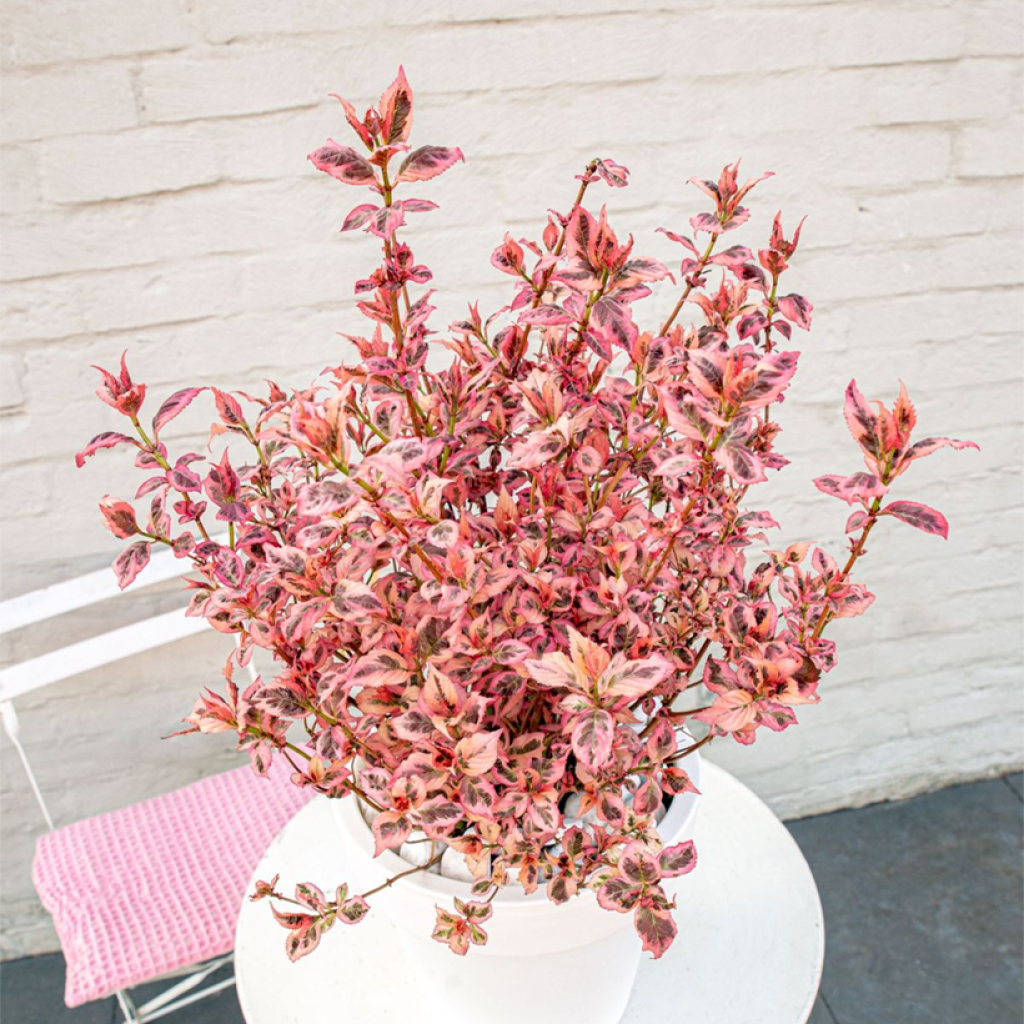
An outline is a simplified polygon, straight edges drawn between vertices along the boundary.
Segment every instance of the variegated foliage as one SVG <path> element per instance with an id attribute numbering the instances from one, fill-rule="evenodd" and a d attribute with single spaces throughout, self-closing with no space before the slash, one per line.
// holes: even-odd
<path id="1" fill-rule="evenodd" d="M 126 369 L 103 373 L 99 396 L 130 422 L 128 433 L 102 432 L 77 459 L 117 445 L 134 449 L 148 511 L 108 496 L 100 506 L 109 529 L 130 543 L 114 564 L 123 587 L 135 579 L 155 546 L 170 546 L 192 571 L 190 612 L 240 641 L 225 670 L 225 691 L 200 697 L 185 731 L 234 733 L 262 774 L 275 756 L 292 761 L 296 783 L 342 799 L 355 794 L 378 812 L 373 828 L 378 853 L 422 836 L 461 851 L 475 876 L 473 899 L 439 911 L 434 937 L 459 954 L 484 941 L 494 895 L 512 881 L 562 902 L 589 888 L 610 911 L 632 914 L 645 948 L 660 957 L 677 932 L 662 879 L 694 868 L 692 843 L 662 849 L 653 818 L 664 801 L 693 787 L 678 762 L 694 747 L 726 734 L 743 743 L 795 724 L 798 706 L 817 702 L 819 677 L 835 664 L 834 643 L 822 635 L 831 620 L 862 613 L 874 598 L 851 574 L 873 527 L 886 516 L 945 537 L 945 518 L 925 505 L 889 498 L 889 489 L 912 462 L 955 440 L 911 440 L 916 414 L 903 388 L 891 410 L 847 389 L 846 418 L 867 470 L 818 478 L 817 488 L 853 506 L 846 564 L 804 543 L 758 555 L 776 521 L 748 504 L 751 489 L 785 467 L 773 411 L 787 396 L 799 360 L 790 336 L 811 328 L 812 304 L 787 286 L 801 226 L 786 237 L 779 215 L 758 251 L 725 239 L 748 221 L 747 194 L 766 174 L 740 185 L 737 164 L 712 181 L 695 180 L 708 208 L 691 219 L 692 236 L 664 230 L 683 255 L 674 272 L 613 230 L 606 212 L 583 205 L 592 188 L 625 187 L 628 171 L 607 158 L 587 165 L 571 208 L 549 216 L 536 239 L 504 237 L 491 262 L 510 279 L 509 304 L 485 316 L 477 306 L 439 335 L 431 327 L 431 271 L 415 261 L 404 225 L 436 205 L 415 196 L 421 185 L 464 159 L 458 148 L 410 145 L 413 93 L 402 72 L 362 119 L 341 99 L 354 146 L 329 142 L 309 156 L 317 169 L 370 195 L 343 218 L 343 230 L 362 229 L 381 241 L 383 260 L 355 289 L 369 330 L 348 337 L 358 355 L 303 391 L 272 385 L 260 397 L 195 387 L 171 395 L 145 426 L 140 416 L 146 393 Z M 302 957 L 333 923 L 361 921 L 371 896 L 301 884 L 287 899 L 273 881 L 256 891 L 295 905 L 276 917 L 288 930 L 288 955 Z M 162 439 L 169 423 L 205 391 L 217 407 L 213 436 L 228 434 L 251 453 L 245 460 L 170 452 Z M 242 688 L 231 679 L 258 647 L 274 655 L 278 674 Z M 675 289 L 675 307 L 663 322 L 644 321 L 643 304 L 655 287 Z M 446 370 L 427 368 L 431 345 L 451 352 Z"/>

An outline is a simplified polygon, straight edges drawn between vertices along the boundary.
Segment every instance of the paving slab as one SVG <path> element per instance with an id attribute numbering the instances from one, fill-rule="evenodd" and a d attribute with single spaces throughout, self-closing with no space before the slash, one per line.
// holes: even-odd
<path id="1" fill-rule="evenodd" d="M 65 977 L 64 957 L 58 953 L 9 961 L 0 964 L 0 1019 L 21 1024 L 113 1024 L 120 1017 L 115 1017 L 116 1005 L 113 999 L 92 1002 L 74 1009 L 67 1009 L 63 1000 Z"/>
<path id="2" fill-rule="evenodd" d="M 951 788 L 913 799 L 791 822 L 790 826 L 816 877 L 824 906 L 826 925 L 826 959 L 821 993 L 836 1024 L 1017 1024 L 1024 1006 L 1022 975 L 1024 919 L 1021 845 L 1024 809 L 1016 790 L 1002 779 Z"/>
<path id="3" fill-rule="evenodd" d="M 1004 783 L 1016 794 L 1018 798 L 1024 801 L 1024 773 L 1019 772 L 1008 775 L 1003 778 Z"/>

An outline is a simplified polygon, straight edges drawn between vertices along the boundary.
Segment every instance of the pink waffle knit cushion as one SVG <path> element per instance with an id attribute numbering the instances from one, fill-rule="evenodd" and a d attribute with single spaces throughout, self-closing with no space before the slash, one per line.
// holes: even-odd
<path id="1" fill-rule="evenodd" d="M 276 758 L 270 778 L 258 778 L 248 766 L 210 777 L 165 795 L 123 809 L 86 819 L 43 836 L 37 844 L 32 877 L 41 901 L 53 917 L 67 964 L 65 1000 L 70 1008 L 147 981 L 170 971 L 232 950 L 237 916 L 250 878 L 269 843 L 312 794 L 289 783 L 290 766 Z"/>

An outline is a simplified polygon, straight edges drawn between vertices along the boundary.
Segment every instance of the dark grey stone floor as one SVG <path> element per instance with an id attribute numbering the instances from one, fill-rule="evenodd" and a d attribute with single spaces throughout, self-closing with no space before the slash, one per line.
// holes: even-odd
<path id="1" fill-rule="evenodd" d="M 1004 778 L 956 787 L 914 799 L 804 819 L 789 824 L 816 877 L 824 906 L 827 937 L 826 961 L 821 993 L 810 1024 L 1020 1024 L 1024 1018 L 1024 887 L 1021 843 L 1024 836 L 1024 777 L 1019 773 Z M 60 954 L 12 961 L 0 965 L 0 1016 L 14 1024 L 116 1024 L 121 1018 L 112 999 L 68 1011 L 62 1001 L 64 970 Z M 233 989 L 165 1018 L 169 1024 L 242 1024 Z"/>

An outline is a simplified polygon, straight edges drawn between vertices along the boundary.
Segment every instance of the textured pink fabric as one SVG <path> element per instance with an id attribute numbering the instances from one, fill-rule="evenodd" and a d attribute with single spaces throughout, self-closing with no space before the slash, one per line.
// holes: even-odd
<path id="1" fill-rule="evenodd" d="M 65 1000 L 69 1008 L 149 980 L 170 971 L 232 950 L 235 926 L 246 887 L 268 844 L 312 794 L 289 783 L 290 767 L 276 758 L 270 778 L 259 778 L 246 766 L 199 781 L 161 797 L 75 823 L 43 836 L 37 844 L 32 877 L 42 902 L 53 916 L 67 964 Z"/>

